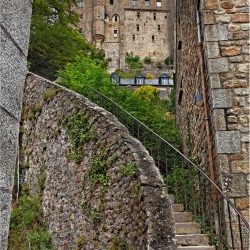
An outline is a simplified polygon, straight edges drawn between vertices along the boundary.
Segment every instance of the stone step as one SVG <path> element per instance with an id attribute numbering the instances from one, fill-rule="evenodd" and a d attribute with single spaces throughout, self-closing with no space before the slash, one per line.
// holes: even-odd
<path id="1" fill-rule="evenodd" d="M 205 245 L 209 245 L 209 240 L 207 235 L 203 234 L 188 234 L 186 235 L 176 235 L 177 241 L 177 245 L 186 246 L 194 246 Z"/>
<path id="2" fill-rule="evenodd" d="M 184 205 L 182 204 L 172 204 L 172 209 L 173 207 L 174 212 L 183 212 L 184 210 Z"/>
<path id="3" fill-rule="evenodd" d="M 192 213 L 188 212 L 174 212 L 175 223 L 176 222 L 192 222 Z"/>
<path id="4" fill-rule="evenodd" d="M 178 246 L 177 249 L 182 250 L 216 250 L 215 246 Z"/>
<path id="5" fill-rule="evenodd" d="M 184 223 L 176 223 L 176 233 L 177 235 L 188 234 L 201 234 L 201 232 L 200 225 L 198 223 L 192 222 L 188 222 Z"/>

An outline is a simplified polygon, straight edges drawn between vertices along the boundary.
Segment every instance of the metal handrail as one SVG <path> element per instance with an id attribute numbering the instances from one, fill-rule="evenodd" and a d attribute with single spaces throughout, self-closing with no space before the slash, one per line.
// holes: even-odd
<path id="1" fill-rule="evenodd" d="M 181 156 L 187 161 L 201 173 L 216 189 L 231 206 L 240 217 L 250 231 L 250 227 L 248 223 L 241 213 L 240 212 L 230 200 L 223 192 L 218 186 L 218 185 L 209 178 L 207 174 L 203 171 L 195 164 L 188 158 L 183 154 L 180 151 L 167 141 L 143 123 L 127 111 L 118 104 L 108 97 L 103 94 L 97 90 L 91 87 L 86 87 L 89 88 L 100 95 L 105 98 L 111 102 L 129 116 L 135 120 L 141 125 L 144 127 L 157 137 L 162 141 L 165 143 Z"/>
<path id="2" fill-rule="evenodd" d="M 87 86 L 85 87 L 88 88 L 100 95 L 109 101 L 125 113 L 137 122 L 144 127 L 160 140 L 165 143 L 181 156 L 183 158 L 188 162 L 206 178 L 212 185 L 222 196 L 227 202 L 233 208 L 237 215 L 243 222 L 247 228 L 250 233 L 250 226 L 247 221 L 243 216 L 241 213 L 235 206 L 232 202 L 223 192 L 215 182 L 211 180 L 207 174 L 203 171 L 194 163 L 176 148 L 171 144 L 143 123 L 131 114 L 118 104 L 108 97 L 99 91 L 91 87 Z"/>

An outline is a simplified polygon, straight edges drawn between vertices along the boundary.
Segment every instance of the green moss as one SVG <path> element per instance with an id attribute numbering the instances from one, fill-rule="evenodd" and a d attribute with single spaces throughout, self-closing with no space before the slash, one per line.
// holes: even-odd
<path id="1" fill-rule="evenodd" d="M 127 246 L 125 239 L 123 237 L 119 236 L 114 238 L 113 238 L 111 242 L 108 247 L 109 250 L 125 250 L 127 249 L 126 244 Z"/>
<path id="2" fill-rule="evenodd" d="M 55 97 L 55 96 L 57 93 L 58 92 L 54 89 L 49 89 L 43 93 L 43 100 L 48 101 L 54 97 Z"/>
<path id="3" fill-rule="evenodd" d="M 51 249 L 50 237 L 48 233 L 45 229 L 43 225 L 43 213 L 40 198 L 36 196 L 30 197 L 25 195 L 20 198 L 17 207 L 13 209 L 11 216 L 10 224 L 9 243 L 9 250 L 24 250 L 29 249 L 29 243 L 33 249 L 42 249 L 47 250 Z"/>
<path id="4" fill-rule="evenodd" d="M 91 130 L 91 126 L 88 122 L 86 116 L 85 116 L 79 111 L 77 111 L 65 118 L 62 122 L 64 127 L 66 128 L 72 143 L 71 151 L 69 155 L 69 159 L 74 161 L 79 162 L 82 160 L 83 156 L 83 149 L 84 143 L 87 141 L 94 140 L 97 138 L 97 134 L 92 128 Z"/>
<path id="5" fill-rule="evenodd" d="M 131 188 L 130 195 L 132 199 L 136 200 L 137 199 L 139 195 L 140 187 L 138 183 L 134 183 Z"/>
<path id="6" fill-rule="evenodd" d="M 106 152 L 101 152 L 97 154 L 94 154 L 92 157 L 92 162 L 91 169 L 89 174 L 90 180 L 91 178 L 92 183 L 101 185 L 102 190 L 106 190 L 109 187 L 110 183 L 109 177 L 107 175 L 107 170 L 109 166 L 112 162 L 112 158 L 111 160 L 108 159 L 107 154 Z"/>
<path id="7" fill-rule="evenodd" d="M 119 169 L 121 173 L 125 176 L 133 176 L 136 172 L 136 165 L 133 163 L 128 163 L 128 164 L 120 166 L 120 169 Z"/>
<path id="8" fill-rule="evenodd" d="M 40 112 L 42 109 L 42 103 L 37 103 L 34 107 L 33 111 L 36 113 Z"/>
<path id="9" fill-rule="evenodd" d="M 83 248 L 86 242 L 85 236 L 82 234 L 78 236 L 76 240 L 77 244 L 77 249 L 79 249 L 79 250 Z"/>

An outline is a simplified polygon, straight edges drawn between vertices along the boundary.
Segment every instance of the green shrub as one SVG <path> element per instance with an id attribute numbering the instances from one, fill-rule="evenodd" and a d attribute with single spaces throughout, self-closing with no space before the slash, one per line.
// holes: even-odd
<path id="1" fill-rule="evenodd" d="M 164 61 L 167 66 L 169 66 L 173 64 L 173 60 L 172 56 L 167 56 L 169 57 L 166 57 L 165 61 Z"/>
<path id="2" fill-rule="evenodd" d="M 146 56 L 143 60 L 144 64 L 151 64 L 152 63 L 152 59 L 151 58 L 147 56 L 147 58 Z"/>
<path id="3" fill-rule="evenodd" d="M 132 54 L 134 53 L 127 53 L 126 56 L 125 61 L 129 68 L 132 69 L 139 69 L 143 67 L 143 65 L 141 61 L 139 56 L 135 55 Z"/>

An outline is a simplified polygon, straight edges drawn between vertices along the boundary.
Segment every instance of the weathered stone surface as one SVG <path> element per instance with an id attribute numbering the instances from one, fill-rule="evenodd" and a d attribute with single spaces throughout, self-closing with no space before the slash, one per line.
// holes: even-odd
<path id="1" fill-rule="evenodd" d="M 0 249 L 7 249 L 7 239 L 9 224 L 10 209 L 11 205 L 12 195 L 12 191 L 14 176 L 14 171 L 16 163 L 17 149 L 18 141 L 19 121 L 13 117 L 9 116 L 9 113 L 4 110 L 0 106 Z"/>
<path id="2" fill-rule="evenodd" d="M 32 9 L 32 5 L 30 0 L 16 0 L 10 1 L 6 0 L 2 0 L 1 6 L 3 7 L 1 10 L 1 14 L 3 19 L 2 24 L 7 30 L 8 32 L 12 37 L 21 49 L 26 56 L 28 52 L 29 34 L 30 31 L 28 26 L 27 25 L 30 21 Z"/>
<path id="3" fill-rule="evenodd" d="M 217 0 L 205 0 L 203 4 L 204 4 L 203 8 L 206 9 L 217 9 L 219 6 L 219 1 Z"/>
<path id="4" fill-rule="evenodd" d="M 20 118 L 21 110 L 22 97 L 23 87 L 26 75 L 27 70 L 26 65 L 26 58 L 24 58 L 2 30 L 0 30 L 1 44 L 1 57 L 0 66 L 1 70 L 0 93 L 0 106 L 4 107 L 9 112 L 15 116 L 18 120 Z"/>
<path id="5" fill-rule="evenodd" d="M 228 72 L 229 70 L 229 66 L 228 59 L 226 58 L 220 58 L 216 59 L 208 59 L 208 69 L 209 73 L 217 73 Z"/>
<path id="6" fill-rule="evenodd" d="M 213 108 L 229 108 L 233 106 L 233 104 L 232 93 L 230 89 L 213 89 L 212 92 L 212 104 Z"/>
<path id="7" fill-rule="evenodd" d="M 220 79 L 219 74 L 210 74 L 209 77 L 209 83 L 212 89 L 217 88 L 221 88 Z"/>
<path id="8" fill-rule="evenodd" d="M 220 57 L 220 52 L 218 42 L 208 42 L 207 45 L 207 50 L 208 58 L 216 58 Z"/>
<path id="9" fill-rule="evenodd" d="M 238 79 L 231 79 L 233 80 L 229 80 L 222 83 L 222 85 L 226 88 L 246 88 L 248 84 L 246 80 Z"/>
<path id="10" fill-rule="evenodd" d="M 206 24 L 204 33 L 205 35 L 205 39 L 207 42 L 210 41 L 219 41 L 228 40 L 228 32 L 226 26 L 221 24 L 215 24 L 213 25 L 207 25 Z"/>
<path id="11" fill-rule="evenodd" d="M 247 196 L 247 178 L 246 174 L 230 174 L 224 176 L 224 183 L 227 188 L 227 190 L 231 197 L 242 197 Z"/>
<path id="12" fill-rule="evenodd" d="M 215 129 L 219 131 L 220 130 L 226 130 L 225 114 L 223 109 L 215 109 L 213 112 L 214 121 L 213 121 L 215 125 Z"/>
<path id="13" fill-rule="evenodd" d="M 216 145 L 217 151 L 219 154 L 234 153 L 239 153 L 241 148 L 240 147 L 240 135 L 239 131 L 219 131 L 217 132 L 216 133 Z"/>
<path id="14" fill-rule="evenodd" d="M 249 22 L 249 14 L 243 13 L 238 13 L 240 14 L 236 14 L 232 16 L 232 22 L 236 23 Z"/>
<path id="15" fill-rule="evenodd" d="M 174 220 L 170 201 L 159 172 L 148 153 L 138 140 L 132 138 L 127 130 L 113 115 L 92 103 L 84 97 L 72 92 L 34 75 L 29 75 L 26 83 L 24 104 L 23 125 L 27 133 L 23 133 L 22 146 L 31 150 L 28 158 L 25 152 L 23 156 L 29 163 L 29 169 L 26 174 L 26 179 L 29 184 L 31 193 L 35 193 L 40 169 L 39 162 L 43 161 L 46 177 L 45 186 L 42 196 L 44 213 L 48 229 L 51 233 L 53 246 L 58 249 L 66 242 L 69 250 L 77 246 L 77 239 L 82 235 L 85 240 L 83 249 L 108 249 L 111 243 L 115 238 L 120 237 L 129 246 L 138 249 L 176 249 L 174 238 Z M 93 138 L 84 142 L 81 159 L 77 162 L 68 157 L 73 143 L 68 131 L 62 123 L 67 117 L 71 117 L 75 111 L 81 112 L 82 116 L 86 118 L 86 122 L 91 125 L 91 131 L 97 135 Z M 106 176 L 110 179 L 108 187 L 103 194 L 102 187 L 98 182 L 94 185 L 89 175 L 95 158 L 98 154 L 105 154 L 105 160 L 111 161 L 107 166 Z M 123 175 L 120 168 L 130 163 L 135 166 L 135 173 L 130 176 Z M 28 115 L 33 109 L 36 102 L 42 105 L 41 111 L 36 113 L 33 120 L 28 120 Z M 52 90 L 55 95 L 48 100 L 44 100 L 43 95 L 47 90 Z"/>
<path id="16" fill-rule="evenodd" d="M 242 48 L 233 46 L 231 47 L 222 48 L 221 51 L 223 56 L 235 56 L 240 54 L 241 53 L 241 49 Z"/>
<path id="17" fill-rule="evenodd" d="M 236 199 L 235 200 L 235 204 L 237 209 L 243 210 L 249 208 L 249 199 L 243 198 L 242 199 L 238 198 Z"/>

